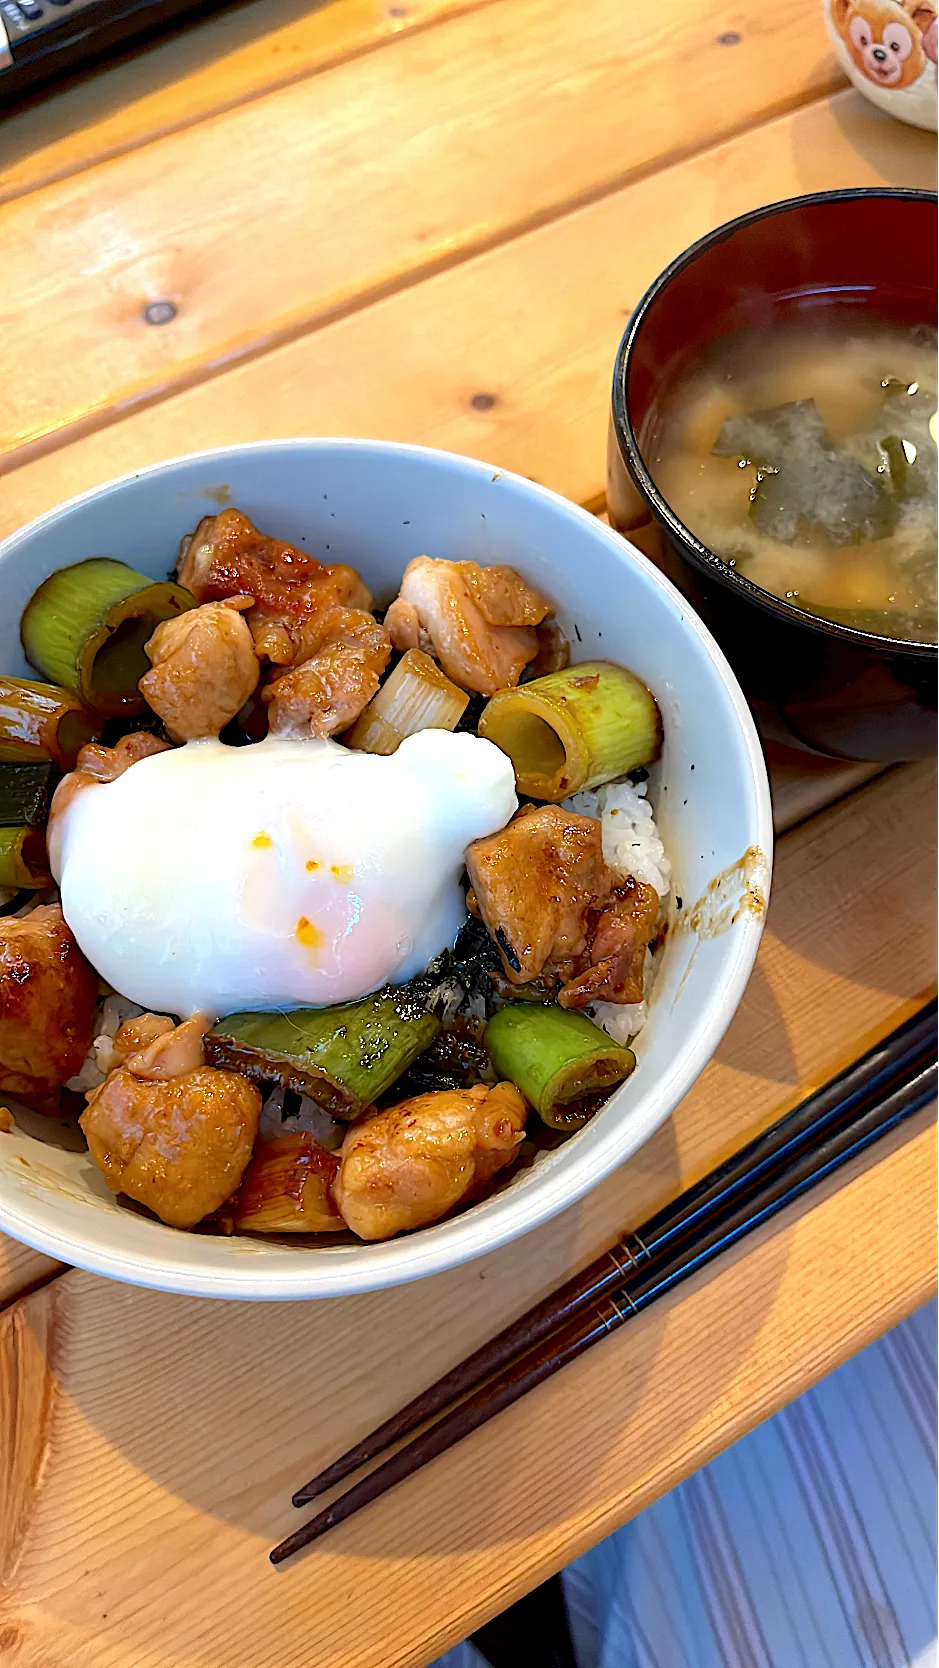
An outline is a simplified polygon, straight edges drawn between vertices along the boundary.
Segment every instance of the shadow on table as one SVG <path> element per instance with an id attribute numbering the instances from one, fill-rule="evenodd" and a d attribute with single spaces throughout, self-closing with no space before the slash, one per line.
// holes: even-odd
<path id="1" fill-rule="evenodd" d="M 254 0 L 246 5 L 224 0 L 206 0 L 198 10 L 182 15 L 170 33 L 134 42 L 125 53 L 113 54 L 72 79 L 58 81 L 15 106 L 16 123 L 0 128 L 0 170 L 12 167 L 34 154 L 68 139 L 80 128 L 92 128 L 125 109 L 196 73 L 227 56 L 263 42 L 271 34 L 329 6 L 331 0 Z M 290 57 L 285 52 L 282 77 L 272 76 L 264 91 L 292 80 Z M 70 94 L 65 99 L 49 99 L 50 89 Z M 70 169 L 56 169 L 54 177 Z M 127 148 L 118 141 L 117 151 Z M 226 108 L 223 98 L 217 108 Z M 105 145 L 106 156 L 113 152 Z"/>
<path id="2" fill-rule="evenodd" d="M 935 189 L 935 138 L 933 134 L 914 128 L 879 110 L 853 88 L 839 95 L 830 104 L 831 114 L 849 145 L 886 186 Z M 806 179 L 817 179 L 818 129 L 810 108 L 792 120 L 789 127 L 794 161 L 798 166 L 802 160 L 802 141 L 804 136 L 804 172 Z"/>

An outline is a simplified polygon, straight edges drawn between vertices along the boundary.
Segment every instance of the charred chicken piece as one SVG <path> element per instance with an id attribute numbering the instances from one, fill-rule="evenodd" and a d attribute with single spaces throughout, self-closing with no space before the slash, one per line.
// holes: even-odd
<path id="1" fill-rule="evenodd" d="M 0 917 L 0 1090 L 41 1112 L 57 1111 L 61 1086 L 81 1068 L 92 1042 L 98 993 L 98 977 L 81 952 L 64 919 L 58 904 L 37 907 L 24 917 Z"/>
<path id="2" fill-rule="evenodd" d="M 552 805 L 521 811 L 503 831 L 473 843 L 465 856 L 472 889 L 467 901 L 472 911 L 480 916 L 501 955 L 502 969 L 492 980 L 500 994 L 546 1000 L 561 986 L 558 1001 L 567 1008 L 583 1008 L 597 999 L 622 1005 L 641 1002 L 646 949 L 654 934 L 660 899 L 652 887 L 608 868 L 602 857 L 601 822 Z"/>
<path id="3" fill-rule="evenodd" d="M 221 602 L 207 603 L 159 625 L 145 646 L 153 667 L 139 681 L 138 688 L 176 742 L 214 736 L 241 710 L 256 688 L 261 672 L 251 633 L 242 615 L 254 600 L 249 597 L 235 597 Z"/>
<path id="4" fill-rule="evenodd" d="M 267 615 L 286 625 L 316 612 L 322 607 L 344 602 L 361 607 L 372 601 L 357 572 L 344 564 L 329 566 L 289 543 L 261 533 L 242 512 L 232 507 L 201 521 L 192 535 L 182 541 L 177 570 L 179 581 L 202 603 L 248 594 L 255 600 L 249 625 Z"/>
<path id="5" fill-rule="evenodd" d="M 458 1204 L 480 1192 L 500 1168 L 512 1163 L 523 1137 L 528 1105 L 513 1084 L 501 1083 L 493 1087 L 481 1085 L 468 1089 L 420 1095 L 352 1124 L 343 1144 L 333 1196 L 346 1223 L 361 1239 L 379 1240 L 438 1221 Z"/>
<path id="6" fill-rule="evenodd" d="M 411 561 L 405 571 L 398 596 L 385 616 L 395 649 L 421 648 L 435 657 L 448 677 L 463 689 L 488 696 L 517 683 L 524 668 L 540 652 L 536 628 L 552 611 L 552 605 L 524 582 L 511 568 L 484 569 L 472 562 L 460 563 L 420 556 Z"/>
<path id="7" fill-rule="evenodd" d="M 602 858 L 600 822 L 553 805 L 520 812 L 501 832 L 473 842 L 466 851 L 466 863 L 473 891 L 472 900 L 501 954 L 505 978 L 516 987 L 538 980 L 548 966 L 568 963 L 587 948 L 587 911 L 596 898 L 608 890 L 607 871 Z"/>
<path id="8" fill-rule="evenodd" d="M 586 958 L 589 964 L 563 985 L 558 996 L 559 1005 L 568 1008 L 582 1008 L 597 1000 L 618 1004 L 633 1004 L 642 1001 L 644 965 L 647 947 L 653 936 L 659 907 L 659 896 L 652 887 L 632 877 L 626 877 L 622 884 L 615 886 L 603 908 L 592 914 Z"/>
<path id="9" fill-rule="evenodd" d="M 263 692 L 263 700 L 269 705 L 269 723 L 271 734 L 330 736 L 349 728 L 378 690 L 381 675 L 390 659 L 391 645 L 387 629 L 365 611 L 337 606 L 324 611 L 314 619 L 305 623 L 299 640 L 307 658 L 285 671 L 276 673 Z"/>
<path id="10" fill-rule="evenodd" d="M 80 1121 L 92 1157 L 104 1174 L 108 1187 L 147 1206 L 167 1225 L 187 1229 L 219 1209 L 237 1188 L 250 1158 L 258 1127 L 262 1099 L 256 1087 L 236 1073 L 203 1065 L 202 1037 L 210 1022 L 204 1015 L 195 1018 L 156 1037 L 145 1049 L 129 1056 L 90 1096 Z"/>

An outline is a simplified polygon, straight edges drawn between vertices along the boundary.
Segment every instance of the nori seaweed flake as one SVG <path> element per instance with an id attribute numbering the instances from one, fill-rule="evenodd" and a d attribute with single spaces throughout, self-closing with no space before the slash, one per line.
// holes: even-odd
<path id="1" fill-rule="evenodd" d="M 885 482 L 869 472 L 857 458 L 836 449 L 813 400 L 806 399 L 751 413 L 737 413 L 726 419 L 712 449 L 714 455 L 740 458 L 757 466 L 757 483 L 751 497 L 750 516 L 760 531 L 782 543 L 793 543 L 803 521 L 823 530 L 834 544 L 841 545 L 888 536 L 896 523 L 897 505 Z"/>

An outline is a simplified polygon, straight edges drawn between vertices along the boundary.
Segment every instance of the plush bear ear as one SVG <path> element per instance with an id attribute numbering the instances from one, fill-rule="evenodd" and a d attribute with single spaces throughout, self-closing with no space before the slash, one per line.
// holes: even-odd
<path id="1" fill-rule="evenodd" d="M 929 0 L 913 0 L 906 8 L 912 20 L 923 34 L 927 32 L 938 16 L 936 6 Z"/>
<path id="2" fill-rule="evenodd" d="M 843 32 L 849 15 L 853 7 L 853 0 L 831 0 L 831 17 L 836 28 Z"/>

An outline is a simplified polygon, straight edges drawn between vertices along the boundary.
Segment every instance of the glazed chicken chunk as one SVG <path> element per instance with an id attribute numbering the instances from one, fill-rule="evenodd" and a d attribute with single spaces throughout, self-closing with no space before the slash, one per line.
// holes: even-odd
<path id="1" fill-rule="evenodd" d="M 435 657 L 448 677 L 463 689 L 488 696 L 517 683 L 523 670 L 540 652 L 536 628 L 553 612 L 552 605 L 508 567 L 483 568 L 473 562 L 454 562 L 422 556 L 411 561 L 405 571 L 398 596 L 385 615 L 394 649 L 421 648 Z"/>
<path id="2" fill-rule="evenodd" d="M 271 734 L 330 736 L 348 729 L 375 694 L 391 653 L 391 642 L 385 627 L 363 610 L 335 606 L 305 623 L 297 638 L 304 660 L 285 671 L 276 673 L 263 692 L 263 701 L 269 705 L 269 726 Z"/>
<path id="3" fill-rule="evenodd" d="M 569 1008 L 582 1008 L 597 1000 L 618 1004 L 634 1004 L 642 1001 L 646 952 L 654 933 L 660 898 L 654 888 L 628 875 L 620 885 L 614 886 L 607 901 L 599 911 L 589 910 L 586 957 L 588 965 L 565 983 L 558 996 L 559 1005 Z"/>
<path id="4" fill-rule="evenodd" d="M 210 1023 L 204 1015 L 196 1017 L 158 1036 L 143 1049 L 128 1056 L 88 1098 L 87 1107 L 80 1120 L 91 1153 L 112 1192 L 122 1193 L 146 1206 L 170 1226 L 188 1229 L 220 1208 L 239 1185 L 250 1158 L 257 1131 L 261 1107 L 260 1091 L 238 1073 L 205 1066 L 201 1040 Z"/>
<path id="5" fill-rule="evenodd" d="M 581 1008 L 596 1000 L 629 1005 L 642 1000 L 645 953 L 655 929 L 660 899 L 652 887 L 609 868 L 602 859 L 601 822 L 552 805 L 521 811 L 504 830 L 470 844 L 465 858 L 472 888 L 468 903 L 483 921 L 500 952 L 505 980 L 512 986 L 530 985 L 546 994 L 560 985 L 558 1000 L 562 1006 Z"/>
<path id="6" fill-rule="evenodd" d="M 501 952 L 506 979 L 519 986 L 540 978 L 548 963 L 564 963 L 586 949 L 587 910 L 595 897 L 606 889 L 606 870 L 602 856 L 600 823 L 552 804 L 520 812 L 502 831 L 471 843 L 465 856 L 476 908 Z"/>
<path id="7" fill-rule="evenodd" d="M 55 1112 L 59 1103 L 59 1091 L 68 1079 L 79 1072 L 92 1041 L 98 993 L 98 977 L 81 952 L 64 919 L 58 904 L 38 907 L 22 918 L 0 917 L 0 1092 L 17 1098 L 40 1112 Z"/>
<path id="8" fill-rule="evenodd" d="M 343 564 L 330 566 L 285 541 L 265 536 L 238 509 L 230 508 L 200 522 L 193 534 L 183 540 L 176 572 L 180 582 L 200 603 L 223 600 L 236 595 L 249 595 L 255 600 L 249 625 L 280 625 L 280 632 L 270 640 L 293 658 L 289 648 L 290 624 L 325 607 L 341 604 L 369 608 L 372 598 L 355 570 Z M 285 656 L 277 651 L 267 657 L 278 661 Z"/>
<path id="9" fill-rule="evenodd" d="M 502 1168 L 512 1162 L 523 1137 L 527 1105 L 513 1084 L 505 1083 L 420 1095 L 352 1124 L 343 1144 L 333 1196 L 346 1223 L 363 1240 L 379 1240 L 433 1223 L 484 1186 Z"/>
<path id="10" fill-rule="evenodd" d="M 242 612 L 254 603 L 251 597 L 235 597 L 222 602 L 208 603 L 158 625 L 145 647 L 153 667 L 138 681 L 140 691 L 176 742 L 214 736 L 238 713 L 252 695 L 259 680 L 260 668 L 251 633 Z"/>

